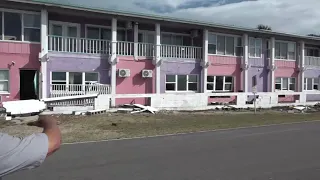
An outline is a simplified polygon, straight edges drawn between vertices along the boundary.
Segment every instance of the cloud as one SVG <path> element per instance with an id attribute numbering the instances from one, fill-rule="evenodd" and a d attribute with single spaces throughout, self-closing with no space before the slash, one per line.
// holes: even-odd
<path id="1" fill-rule="evenodd" d="M 320 33 L 320 11 L 318 11 L 318 7 L 320 7 L 320 0 L 304 0 L 303 2 L 300 0 L 119 0 L 115 1 L 109 0 L 93 0 L 96 3 L 92 4 L 93 1 L 81 0 L 53 0 L 56 1 L 60 1 L 60 3 L 68 3 L 80 5 L 88 7 L 103 7 L 108 9 L 119 10 L 162 15 L 187 19 L 197 20 L 215 23 L 255 28 L 259 24 L 265 24 L 271 26 L 274 31 L 278 31 L 301 34 L 307 34 L 311 33 L 318 34 Z"/>

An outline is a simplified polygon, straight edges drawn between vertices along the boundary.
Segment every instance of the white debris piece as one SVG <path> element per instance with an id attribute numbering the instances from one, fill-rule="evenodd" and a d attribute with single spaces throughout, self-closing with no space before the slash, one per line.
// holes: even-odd
<path id="1" fill-rule="evenodd" d="M 46 108 L 46 103 L 42 101 L 36 100 L 21 100 L 17 101 L 11 101 L 3 102 L 3 106 L 6 110 L 6 113 L 10 113 L 12 115 L 31 114 L 32 113 L 39 113 L 45 110 Z"/>
<path id="2" fill-rule="evenodd" d="M 144 112 L 149 112 L 153 114 L 158 111 L 158 110 L 154 108 L 149 106 L 145 106 L 140 104 L 124 104 L 122 107 L 124 108 L 120 108 L 119 107 L 118 112 L 130 112 L 132 114 Z"/>
<path id="3" fill-rule="evenodd" d="M 307 110 L 307 107 L 303 106 L 294 106 L 293 108 L 298 110 L 301 111 Z"/>

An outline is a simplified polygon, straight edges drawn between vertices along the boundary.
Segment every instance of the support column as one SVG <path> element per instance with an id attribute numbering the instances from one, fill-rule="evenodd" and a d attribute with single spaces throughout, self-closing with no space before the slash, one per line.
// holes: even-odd
<path id="1" fill-rule="evenodd" d="M 114 18 L 112 20 L 112 41 L 112 45 L 110 61 L 109 63 L 111 64 L 111 95 L 116 95 L 116 79 L 117 75 L 116 71 L 117 71 L 116 67 L 117 61 L 117 20 L 118 19 Z M 115 98 L 111 98 L 111 106 L 115 107 Z"/>
<path id="2" fill-rule="evenodd" d="M 156 31 L 155 42 L 156 46 L 155 51 L 155 58 L 154 63 L 156 67 L 156 93 L 159 94 L 160 94 L 161 90 L 161 74 L 160 70 L 161 62 L 161 30 L 160 25 L 158 22 L 155 26 Z"/>
<path id="3" fill-rule="evenodd" d="M 210 63 L 208 61 L 208 31 L 209 30 L 205 29 L 203 31 L 203 51 L 201 64 L 202 68 L 202 75 L 201 73 L 202 79 L 202 86 L 201 91 L 202 93 L 206 93 L 207 91 L 207 75 L 208 77 L 207 68 L 209 67 Z"/>
<path id="4" fill-rule="evenodd" d="M 299 64 L 300 69 L 299 74 L 300 83 L 299 87 L 300 87 L 299 89 L 301 92 L 304 91 L 304 79 L 305 63 L 305 43 L 304 41 L 300 41 L 300 50 L 299 48 L 300 53 Z"/>
<path id="5" fill-rule="evenodd" d="M 275 38 L 273 37 L 271 37 L 270 42 L 270 47 L 271 45 L 270 49 L 271 51 L 270 56 L 270 60 L 269 64 L 270 66 L 269 70 L 270 69 L 269 73 L 270 81 L 270 92 L 275 92 L 275 68 L 276 70 L 275 61 Z"/>
<path id="6" fill-rule="evenodd" d="M 134 24 L 134 59 L 137 60 L 138 60 L 138 41 L 139 29 L 138 24 L 136 21 Z"/>
<path id="7" fill-rule="evenodd" d="M 40 78 L 41 80 L 39 88 L 39 98 L 47 98 L 48 96 L 47 92 L 48 92 L 47 86 L 48 87 L 50 82 L 47 82 L 47 69 L 48 51 L 48 13 L 46 9 L 42 9 L 41 12 L 41 51 L 39 55 L 39 59 L 41 63 L 41 70 L 40 68 L 41 73 Z"/>
<path id="8" fill-rule="evenodd" d="M 249 62 L 248 58 L 249 54 L 248 39 L 248 34 L 244 34 L 243 37 L 243 63 L 242 61 L 243 66 L 242 71 L 243 69 L 242 83 L 243 81 L 243 90 L 244 92 L 248 92 L 248 74 Z"/>

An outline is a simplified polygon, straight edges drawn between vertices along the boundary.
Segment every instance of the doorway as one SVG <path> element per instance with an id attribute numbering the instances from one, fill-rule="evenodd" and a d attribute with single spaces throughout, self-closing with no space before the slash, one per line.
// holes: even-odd
<path id="1" fill-rule="evenodd" d="M 38 78 L 38 71 L 36 70 L 20 70 L 20 100 L 37 99 L 39 98 L 39 94 L 38 91 L 39 87 Z"/>

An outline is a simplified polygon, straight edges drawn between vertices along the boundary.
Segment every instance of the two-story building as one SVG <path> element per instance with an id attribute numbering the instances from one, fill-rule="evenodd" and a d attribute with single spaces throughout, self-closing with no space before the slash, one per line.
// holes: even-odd
<path id="1" fill-rule="evenodd" d="M 2 101 L 20 99 L 28 99 L 42 97 L 52 97 L 91 93 L 118 94 L 186 93 L 223 92 L 250 92 L 254 91 L 263 92 L 286 91 L 319 91 L 320 64 L 319 49 L 320 42 L 319 38 L 277 32 L 218 25 L 210 23 L 125 12 L 119 12 L 67 4 L 55 4 L 49 0 L 45 1 L 31 0 L 27 1 L 17 0 L 11 0 L 1 3 L 0 16 L 1 26 L 0 55 L 3 59 L 0 63 L 0 90 Z M 144 98 L 115 99 L 111 104 L 138 103 L 147 104 L 148 100 Z M 217 98 L 209 98 L 209 102 L 226 101 L 232 101 L 234 97 L 221 97 Z M 295 97 L 283 96 L 280 101 L 293 101 Z M 317 100 L 316 96 L 309 96 L 308 100 Z"/>

